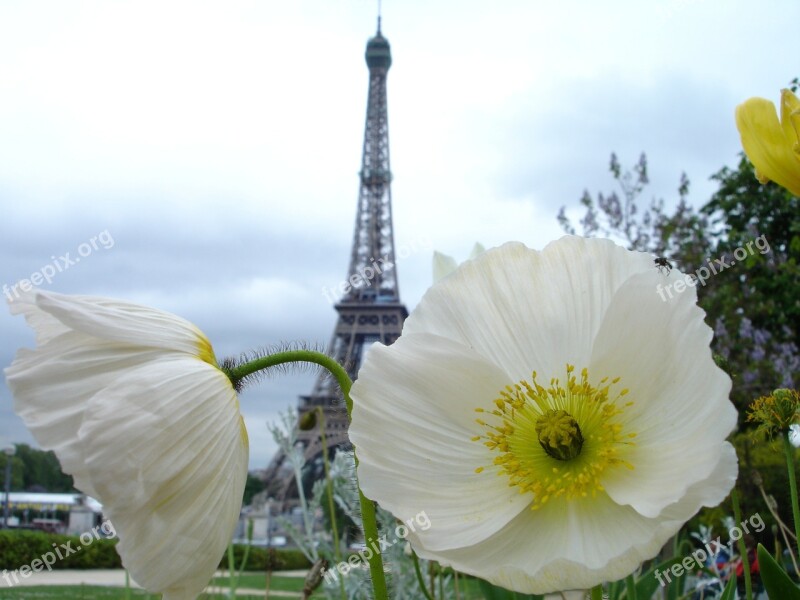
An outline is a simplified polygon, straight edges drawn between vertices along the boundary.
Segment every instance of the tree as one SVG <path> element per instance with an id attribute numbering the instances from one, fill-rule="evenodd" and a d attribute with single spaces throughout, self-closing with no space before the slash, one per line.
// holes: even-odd
<path id="1" fill-rule="evenodd" d="M 729 333 L 718 340 L 717 350 L 738 366 L 740 377 L 739 388 L 750 396 L 766 394 L 778 387 L 794 387 L 798 385 L 797 374 L 800 364 L 796 342 L 800 326 L 800 200 L 775 184 L 762 184 L 758 182 L 748 161 L 743 155 L 736 169 L 725 167 L 712 177 L 721 184 L 719 189 L 701 211 L 711 217 L 718 228 L 716 254 L 729 257 L 758 238 L 768 244 L 769 251 L 748 254 L 743 262 L 736 265 L 736 277 L 718 278 L 713 294 L 704 295 L 702 307 L 717 318 L 717 325 Z"/>
<path id="2" fill-rule="evenodd" d="M 13 456 L 11 459 L 11 480 L 10 487 L 11 491 L 15 491 L 24 489 L 23 480 L 24 462 L 17 456 Z M 1 485 L 5 486 L 5 470 L 9 457 L 4 453 L 0 453 L 0 473 L 3 478 Z M 4 490 L 4 487 L 0 487 L 0 490 Z"/>
<path id="3" fill-rule="evenodd" d="M 73 478 L 62 472 L 60 465 L 54 453 L 35 449 L 26 444 L 15 444 L 15 454 L 12 460 L 12 491 L 19 491 L 35 490 L 55 493 L 60 492 L 74 492 Z M 6 456 L 3 454 L 0 458 L 0 468 L 5 469 Z"/>
<path id="4" fill-rule="evenodd" d="M 266 486 L 265 482 L 260 478 L 248 473 L 244 490 L 243 501 L 243 506 L 247 506 L 251 503 L 253 496 L 264 490 Z"/>
<path id="5" fill-rule="evenodd" d="M 622 198 L 615 190 L 608 194 L 598 193 L 596 203 L 587 189 L 579 202 L 587 210 L 580 222 L 583 236 L 592 237 L 599 234 L 617 239 L 631 250 L 650 252 L 658 256 L 669 254 L 693 254 L 704 248 L 692 248 L 698 244 L 705 245 L 706 240 L 703 234 L 708 225 L 707 220 L 693 212 L 686 202 L 690 183 L 685 174 L 681 175 L 678 187 L 678 202 L 674 213 L 671 217 L 664 213 L 664 199 L 653 198 L 647 207 L 640 206 L 642 195 L 649 181 L 647 173 L 647 159 L 644 152 L 631 170 L 623 170 L 616 156 L 612 152 L 609 168 L 622 193 Z M 566 208 L 562 206 L 557 218 L 566 233 L 575 234 L 575 230 L 566 214 Z"/>
<path id="6" fill-rule="evenodd" d="M 735 170 L 725 167 L 712 177 L 721 187 L 698 212 L 686 202 L 690 181 L 681 174 L 674 211 L 666 213 L 663 199 L 654 199 L 644 208 L 641 197 L 648 183 L 646 155 L 642 155 L 632 169 L 624 171 L 613 153 L 609 169 L 622 193 L 598 194 L 596 203 L 587 190 L 580 201 L 586 212 L 580 222 L 585 236 L 603 235 L 618 239 L 630 249 L 648 252 L 675 262 L 684 273 L 694 274 L 699 304 L 707 313 L 706 322 L 716 331 L 712 347 L 722 365 L 735 381 L 731 400 L 742 410 L 756 397 L 779 387 L 795 387 L 800 358 L 795 342 L 800 324 L 800 207 L 798 199 L 774 184 L 760 185 L 744 156 Z M 566 232 L 576 233 L 563 206 L 557 218 Z"/>

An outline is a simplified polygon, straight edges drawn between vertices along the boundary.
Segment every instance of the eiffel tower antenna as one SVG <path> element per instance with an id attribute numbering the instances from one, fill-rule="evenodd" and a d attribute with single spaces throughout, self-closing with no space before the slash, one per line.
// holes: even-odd
<path id="1" fill-rule="evenodd" d="M 399 295 L 392 221 L 391 187 L 392 175 L 390 171 L 386 79 L 392 62 L 389 41 L 381 34 L 380 1 L 377 34 L 367 42 L 365 57 L 369 72 L 368 96 L 359 185 L 359 191 L 350 261 L 347 276 L 340 287 L 341 298 L 335 306 L 338 316 L 330 345 L 330 353 L 347 371 L 351 379 L 355 380 L 366 348 L 374 342 L 390 345 L 399 337 L 408 312 Z M 348 419 L 338 384 L 325 373 L 317 379 L 311 394 L 300 398 L 299 415 L 301 420 L 308 414 L 322 409 L 327 447 L 350 447 L 347 435 Z M 273 459 L 265 475 L 270 495 L 286 510 L 294 503 L 297 493 L 292 472 L 281 468 L 285 457 L 279 453 Z M 321 476 L 322 437 L 318 427 L 308 431 L 297 431 L 297 441 L 303 444 L 307 465 Z"/>

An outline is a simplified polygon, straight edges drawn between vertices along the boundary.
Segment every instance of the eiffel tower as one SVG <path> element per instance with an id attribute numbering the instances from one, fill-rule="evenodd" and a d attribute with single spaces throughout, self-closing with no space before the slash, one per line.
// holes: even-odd
<path id="1" fill-rule="evenodd" d="M 381 19 L 379 15 L 376 35 L 367 42 L 365 57 L 369 72 L 369 84 L 358 201 L 351 255 L 347 278 L 337 290 L 343 295 L 335 305 L 338 316 L 330 345 L 331 354 L 347 371 L 351 379 L 355 380 L 366 348 L 374 342 L 390 345 L 399 337 L 408 311 L 400 300 L 395 258 L 392 218 L 386 81 L 391 62 L 390 45 L 381 32 Z M 318 378 L 310 395 L 300 397 L 299 414 L 300 423 L 310 413 L 322 408 L 326 446 L 332 449 L 350 447 L 347 434 L 348 420 L 341 393 L 335 381 L 324 371 Z M 273 459 L 265 474 L 269 494 L 286 510 L 296 503 L 297 488 L 291 470 L 282 468 L 285 457 L 279 452 Z M 319 426 L 307 431 L 297 431 L 297 440 L 303 444 L 308 471 L 303 478 L 311 481 L 323 477 L 322 454 L 322 438 Z"/>

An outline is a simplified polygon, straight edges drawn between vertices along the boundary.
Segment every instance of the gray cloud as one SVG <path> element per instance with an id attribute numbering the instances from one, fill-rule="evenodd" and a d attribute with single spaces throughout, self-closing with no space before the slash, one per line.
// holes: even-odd
<path id="1" fill-rule="evenodd" d="M 354 219 L 367 83 L 363 44 L 375 29 L 372 8 L 354 1 L 336 6 L 318 0 L 293 4 L 171 3 L 156 10 L 148 4 L 116 5 L 95 1 L 73 11 L 56 2 L 4 9 L 0 61 L 0 286 L 24 279 L 106 229 L 114 236 L 114 248 L 95 251 L 42 287 L 60 292 L 98 294 L 142 302 L 177 313 L 201 326 L 222 356 L 288 340 L 327 344 L 336 315 L 320 290 L 345 278 Z M 536 248 L 561 235 L 554 218 L 560 204 L 575 205 L 584 189 L 609 191 L 608 156 L 614 150 L 629 165 L 645 150 L 650 158 L 652 194 L 671 198 L 682 170 L 693 180 L 692 202 L 705 203 L 713 187 L 706 178 L 725 164 L 734 165 L 739 148 L 731 113 L 737 103 L 754 94 L 777 99 L 779 89 L 798 73 L 784 41 L 794 35 L 800 12 L 796 2 L 775 2 L 769 12 L 748 1 L 672 0 L 657 4 L 619 0 L 601 5 L 576 0 L 555 5 L 515 1 L 487 10 L 484 2 L 429 3 L 416 0 L 384 6 L 384 27 L 395 59 L 388 79 L 396 245 L 416 248 L 397 265 L 403 299 L 412 309 L 429 284 L 431 248 L 465 258 L 475 240 L 490 245 L 517 238 Z M 313 375 L 272 378 L 246 393 L 241 404 L 250 429 L 252 466 L 264 466 L 275 449 L 263 424 L 312 388 Z M 8 365 L 18 347 L 32 346 L 32 336 L 21 321 L 0 310 L 0 363 Z M 12 411 L 9 390 L 0 384 L 0 442 L 32 441 Z"/>

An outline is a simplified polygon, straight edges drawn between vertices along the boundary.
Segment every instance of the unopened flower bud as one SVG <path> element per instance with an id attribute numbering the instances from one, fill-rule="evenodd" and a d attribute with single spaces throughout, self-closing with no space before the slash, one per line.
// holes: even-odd
<path id="1" fill-rule="evenodd" d="M 317 421 L 317 415 L 316 411 L 305 412 L 299 419 L 298 424 L 298 428 L 303 431 L 309 431 L 315 428 Z"/>

